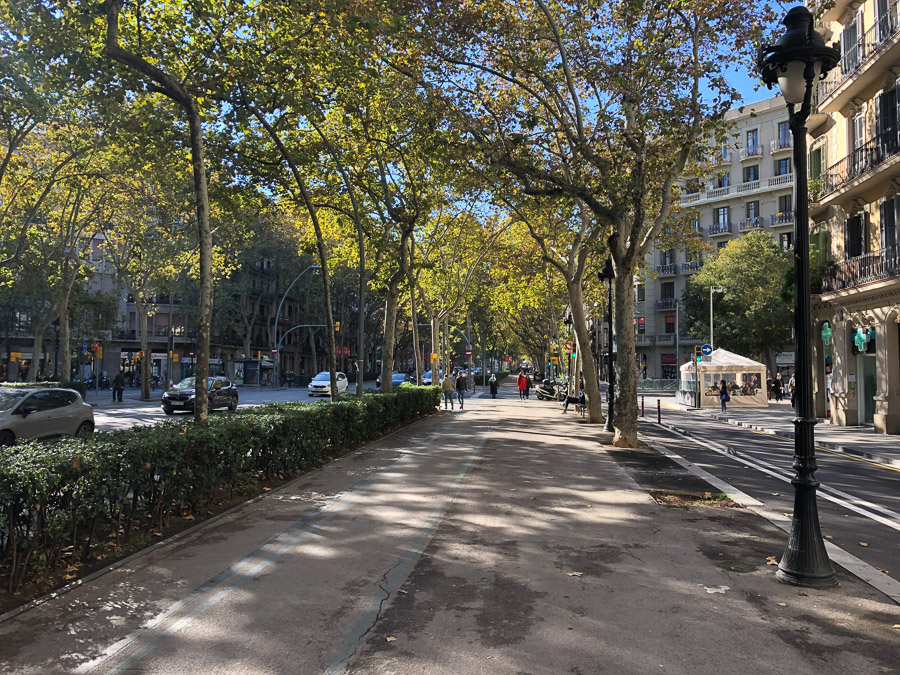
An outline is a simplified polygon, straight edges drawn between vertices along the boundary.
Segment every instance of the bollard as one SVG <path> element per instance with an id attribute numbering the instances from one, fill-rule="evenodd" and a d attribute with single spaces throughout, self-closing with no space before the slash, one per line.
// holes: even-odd
<path id="1" fill-rule="evenodd" d="M 641 417 L 645 417 L 645 398 L 642 394 L 641 399 Z"/>
<path id="2" fill-rule="evenodd" d="M 657 423 L 661 425 L 661 404 L 659 399 L 657 399 Z"/>
<path id="3" fill-rule="evenodd" d="M 606 391 L 606 403 L 610 402 L 609 401 L 609 386 Z"/>

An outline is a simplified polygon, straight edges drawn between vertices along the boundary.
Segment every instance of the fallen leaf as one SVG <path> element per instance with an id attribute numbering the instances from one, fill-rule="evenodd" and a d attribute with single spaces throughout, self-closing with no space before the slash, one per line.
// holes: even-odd
<path id="1" fill-rule="evenodd" d="M 776 557 L 777 556 L 768 556 L 766 560 L 767 560 L 767 565 L 773 565 L 777 566 L 778 565 L 778 561 Z"/>
<path id="2" fill-rule="evenodd" d="M 788 606 L 787 605 L 787 604 L 783 602 L 780 602 L 776 604 L 779 606 L 784 607 Z"/>
<path id="3" fill-rule="evenodd" d="M 116 542 L 112 541 L 106 543 L 106 545 L 109 547 L 113 547 L 113 548 L 117 547 L 117 546 Z"/>
<path id="4" fill-rule="evenodd" d="M 791 518 L 793 517 L 793 513 L 783 513 L 784 516 Z"/>
<path id="5" fill-rule="evenodd" d="M 387 642 L 393 642 L 397 640 L 397 638 L 393 636 L 388 636 L 386 639 Z"/>
<path id="6" fill-rule="evenodd" d="M 78 568 L 74 566 L 70 565 L 65 569 L 65 572 L 70 573 L 79 571 L 78 570 Z"/>
<path id="7" fill-rule="evenodd" d="M 408 592 L 407 591 L 403 589 L 399 589 L 399 593 L 404 594 L 408 594 Z"/>
<path id="8" fill-rule="evenodd" d="M 154 532 L 152 533 L 154 536 L 161 537 L 163 536 L 163 533 L 161 532 Z"/>
<path id="9" fill-rule="evenodd" d="M 188 515 L 183 517 L 183 521 L 184 520 L 192 521 L 195 520 L 195 516 L 193 515 Z"/>
<path id="10" fill-rule="evenodd" d="M 900 624 L 894 624 L 891 629 L 900 630 Z"/>
<path id="11" fill-rule="evenodd" d="M 859 545 L 862 547 L 868 547 L 868 543 L 864 542 L 859 542 Z"/>
<path id="12" fill-rule="evenodd" d="M 805 592 L 801 590 L 798 590 L 797 593 L 798 596 L 807 596 L 809 595 Z"/>
<path id="13" fill-rule="evenodd" d="M 264 486 L 263 491 L 271 491 L 271 488 L 267 487 L 265 487 Z"/>
<path id="14" fill-rule="evenodd" d="M 583 573 L 579 572 L 570 572 L 569 571 L 568 576 L 578 577 L 582 576 Z"/>
<path id="15" fill-rule="evenodd" d="M 834 538 L 830 535 L 825 535 L 825 539 L 831 540 Z"/>
<path id="16" fill-rule="evenodd" d="M 74 574 L 68 574 L 63 577 L 65 578 L 63 579 L 68 580 L 74 579 L 78 576 Z"/>
<path id="17" fill-rule="evenodd" d="M 885 574 L 889 574 L 889 572 L 887 569 L 881 568 L 877 568 L 878 570 L 879 571 Z"/>
<path id="18" fill-rule="evenodd" d="M 719 543 L 731 543 L 731 540 L 727 539 L 721 539 L 720 538 Z"/>

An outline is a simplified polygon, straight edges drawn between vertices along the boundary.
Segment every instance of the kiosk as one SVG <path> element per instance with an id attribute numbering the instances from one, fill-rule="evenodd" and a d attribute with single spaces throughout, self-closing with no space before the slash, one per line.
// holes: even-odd
<path id="1" fill-rule="evenodd" d="M 720 408 L 719 389 L 721 381 L 725 380 L 731 400 L 727 405 L 731 407 L 768 407 L 766 387 L 766 367 L 761 363 L 723 349 L 717 349 L 704 361 L 696 363 L 687 362 L 681 366 L 677 399 L 679 403 L 693 407 L 708 408 Z"/>

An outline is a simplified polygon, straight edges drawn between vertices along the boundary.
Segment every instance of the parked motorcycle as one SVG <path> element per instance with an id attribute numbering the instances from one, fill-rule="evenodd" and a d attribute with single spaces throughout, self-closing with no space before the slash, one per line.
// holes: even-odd
<path id="1" fill-rule="evenodd" d="M 539 400 L 553 400 L 564 401 L 568 392 L 568 386 L 566 382 L 560 381 L 555 381 L 546 379 L 535 387 L 535 394 Z"/>

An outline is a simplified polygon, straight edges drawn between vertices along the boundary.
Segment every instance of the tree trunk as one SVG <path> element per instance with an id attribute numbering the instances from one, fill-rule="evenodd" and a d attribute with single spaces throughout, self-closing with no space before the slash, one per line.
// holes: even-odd
<path id="1" fill-rule="evenodd" d="M 382 350 L 381 385 L 381 392 L 392 392 L 391 378 L 393 371 L 396 324 L 397 311 L 399 302 L 399 279 L 393 278 L 389 281 L 385 302 L 384 339 Z"/>
<path id="2" fill-rule="evenodd" d="M 637 447 L 638 404 L 637 399 L 637 369 L 635 363 L 635 347 L 633 321 L 634 308 L 633 277 L 633 269 L 617 265 L 615 283 L 614 319 L 616 330 L 616 345 L 617 349 L 616 368 L 616 396 L 614 412 L 614 423 L 615 433 L 613 444 L 617 447 Z"/>
<path id="3" fill-rule="evenodd" d="M 47 327 L 52 323 L 51 319 L 34 324 L 34 335 L 32 351 L 32 357 L 27 376 L 27 382 L 35 382 L 37 378 L 39 364 L 43 351 L 43 338 Z"/>
<path id="4" fill-rule="evenodd" d="M 359 280 L 358 302 L 357 359 L 357 397 L 363 397 L 364 379 L 366 365 L 365 358 L 366 318 L 365 304 L 366 300 L 365 242 L 364 233 L 361 224 L 357 221 L 358 250 L 359 260 L 358 264 Z"/>
<path id="5" fill-rule="evenodd" d="M 200 304 L 195 357 L 195 394 L 194 417 L 196 423 L 205 424 L 208 418 L 208 405 L 207 384 L 209 373 L 210 343 L 213 303 L 212 246 L 212 237 L 209 216 L 210 209 L 207 185 L 201 119 L 195 101 L 191 98 L 187 107 L 190 131 L 191 156 L 198 223 L 200 290 Z"/>
<path id="6" fill-rule="evenodd" d="M 71 370 L 72 366 L 71 351 L 71 343 L 70 326 L 68 308 L 68 294 L 61 302 L 61 308 L 59 318 L 59 331 L 58 336 L 59 352 L 58 361 L 56 365 L 56 371 L 59 381 L 66 381 L 71 379 Z"/>
<path id="7" fill-rule="evenodd" d="M 408 274 L 410 297 L 410 308 L 412 327 L 412 332 L 413 352 L 415 364 L 416 384 L 422 386 L 422 379 L 423 367 L 420 349 L 417 319 L 416 302 L 416 289 L 413 271 L 414 243 L 414 237 L 410 237 L 410 248 Z"/>
<path id="8" fill-rule="evenodd" d="M 590 333 L 586 321 L 584 309 L 584 300 L 581 274 L 567 285 L 568 294 L 577 343 L 577 354 L 583 365 L 583 371 L 588 419 L 589 423 L 601 423 L 604 418 L 602 408 L 597 366 L 593 355 L 590 350 Z M 570 390 L 570 395 L 577 395 L 578 372 L 575 372 L 574 386 Z"/>
<path id="9" fill-rule="evenodd" d="M 312 361 L 312 365 L 313 371 L 312 376 L 315 376 L 318 372 L 317 346 L 316 343 L 314 328 L 310 327 L 308 328 L 309 336 L 311 357 Z"/>
<path id="10" fill-rule="evenodd" d="M 148 317 L 145 306 L 142 300 L 139 300 L 139 294 L 132 293 L 134 300 L 139 326 L 140 336 L 141 352 L 143 356 L 141 360 L 141 400 L 150 400 L 150 372 L 151 354 L 149 350 L 148 321 Z"/>

